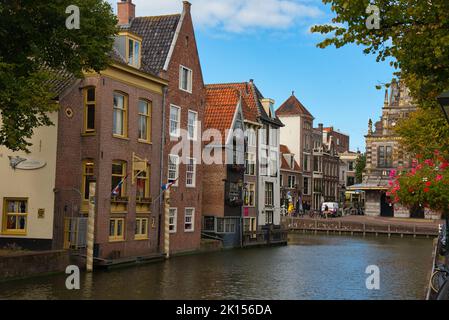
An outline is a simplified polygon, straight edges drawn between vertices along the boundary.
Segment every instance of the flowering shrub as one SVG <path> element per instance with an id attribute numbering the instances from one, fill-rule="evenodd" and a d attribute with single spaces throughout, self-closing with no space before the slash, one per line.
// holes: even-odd
<path id="1" fill-rule="evenodd" d="M 391 196 L 393 201 L 409 207 L 414 207 L 420 205 L 433 210 L 442 212 L 449 208 L 449 161 L 442 156 L 439 151 L 435 151 L 433 157 L 429 159 L 425 159 L 419 155 L 413 161 L 411 170 L 405 171 L 402 167 L 397 171 L 391 171 L 390 176 L 390 189 L 387 195 Z"/>

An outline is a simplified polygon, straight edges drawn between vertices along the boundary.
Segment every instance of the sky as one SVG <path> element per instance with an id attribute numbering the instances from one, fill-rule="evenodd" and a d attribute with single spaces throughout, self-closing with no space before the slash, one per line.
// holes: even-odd
<path id="1" fill-rule="evenodd" d="M 394 71 L 387 62 L 377 63 L 374 55 L 365 55 L 362 47 L 352 45 L 337 49 L 330 47 L 323 49 L 316 48 L 316 44 L 323 40 L 325 36 L 310 33 L 310 27 L 316 24 L 330 23 L 333 16 L 329 6 L 323 5 L 320 0 L 192 0 L 192 13 L 205 83 L 241 82 L 253 79 L 265 97 L 274 99 L 278 108 L 294 91 L 296 96 L 315 117 L 314 125 L 324 124 L 351 136 L 351 150 L 365 152 L 365 141 L 364 136 L 367 132 L 369 118 L 376 122 L 380 117 L 384 99 L 384 91 L 376 90 L 376 85 L 390 82 Z M 177 13 L 182 12 L 182 0 L 134 0 L 137 16 L 144 16 Z M 108 0 L 113 6 L 116 11 L 116 1 Z"/>

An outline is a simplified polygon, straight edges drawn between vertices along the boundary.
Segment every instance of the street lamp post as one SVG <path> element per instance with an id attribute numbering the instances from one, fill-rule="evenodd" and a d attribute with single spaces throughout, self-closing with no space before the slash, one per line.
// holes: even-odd
<path id="1" fill-rule="evenodd" d="M 448 122 L 449 124 L 449 91 L 446 92 L 437 97 L 437 99 Z"/>
<path id="2" fill-rule="evenodd" d="M 449 125 L 449 91 L 446 92 L 442 93 L 441 95 L 437 97 L 438 103 L 439 103 Z M 449 249 L 449 212 L 445 212 L 446 218 L 446 248 Z M 449 210 L 449 206 L 448 204 L 448 209 L 446 210 Z"/>

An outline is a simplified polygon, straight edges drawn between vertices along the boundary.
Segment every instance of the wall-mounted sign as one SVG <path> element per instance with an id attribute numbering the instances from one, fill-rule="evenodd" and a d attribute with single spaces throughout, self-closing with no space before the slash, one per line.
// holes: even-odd
<path id="1" fill-rule="evenodd" d="M 38 219 L 44 219 L 45 217 L 45 209 L 38 209 Z"/>
<path id="2" fill-rule="evenodd" d="M 40 169 L 46 166 L 47 163 L 43 160 L 29 159 L 17 156 L 18 157 L 13 157 L 9 156 L 10 162 L 10 166 L 15 170 L 35 170 Z"/>

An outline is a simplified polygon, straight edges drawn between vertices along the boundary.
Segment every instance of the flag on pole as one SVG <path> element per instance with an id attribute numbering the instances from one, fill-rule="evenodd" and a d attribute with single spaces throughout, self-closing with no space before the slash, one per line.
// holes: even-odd
<path id="1" fill-rule="evenodd" d="M 128 177 L 128 175 L 126 175 L 112 191 L 112 195 L 115 196 L 119 196 L 120 194 L 120 192 L 121 188 Z"/>

